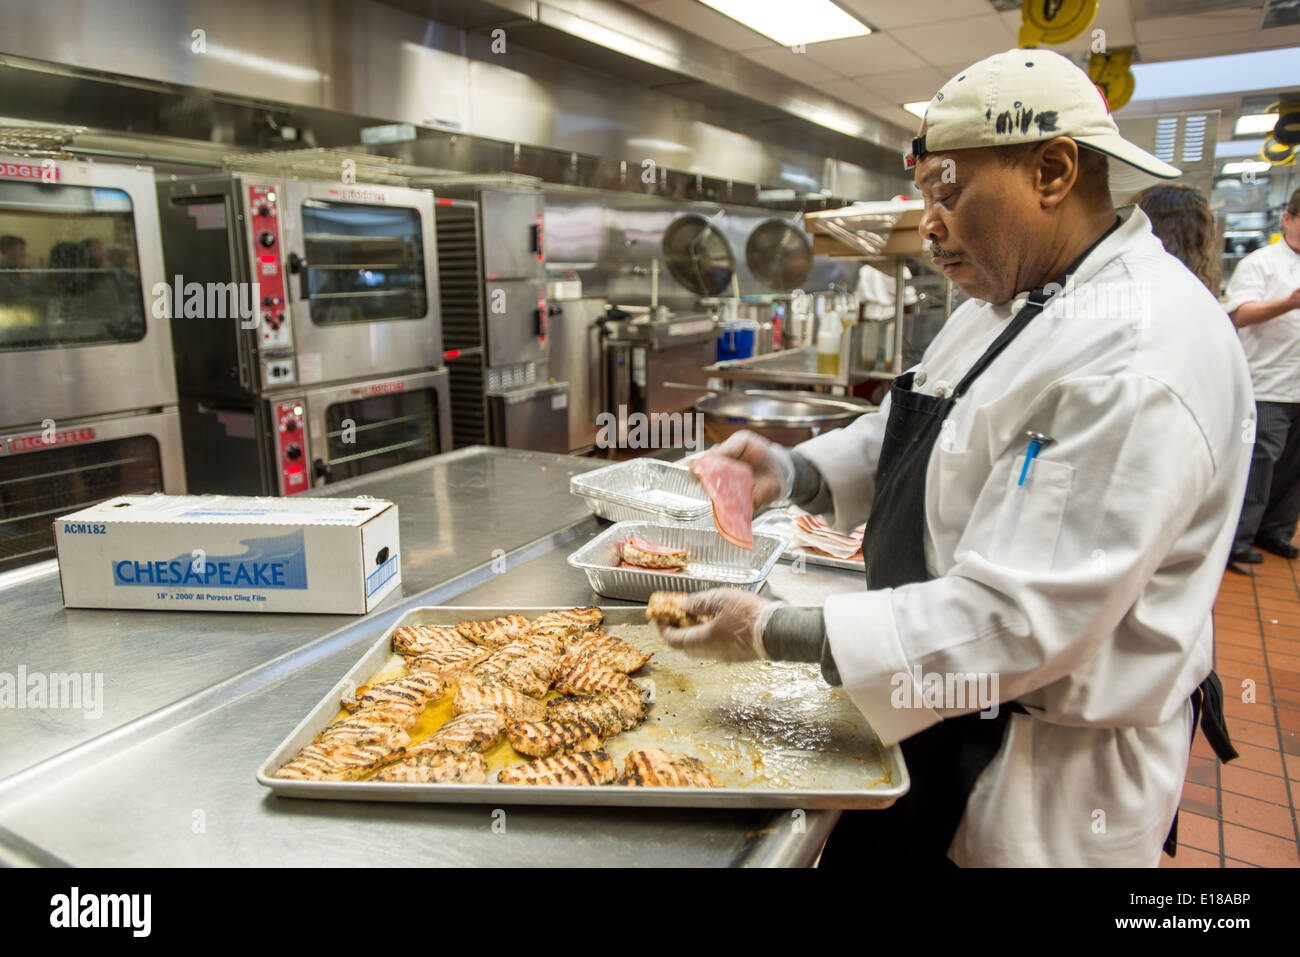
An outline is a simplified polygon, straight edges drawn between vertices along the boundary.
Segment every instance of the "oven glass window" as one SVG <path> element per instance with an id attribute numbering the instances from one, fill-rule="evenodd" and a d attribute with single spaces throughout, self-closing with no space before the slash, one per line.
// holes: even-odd
<path id="1" fill-rule="evenodd" d="M 326 411 L 329 464 L 329 481 L 333 482 L 411 461 L 435 454 L 441 447 L 437 433 L 436 392 L 428 389 L 367 398 L 331 405 Z"/>
<path id="2" fill-rule="evenodd" d="M 132 205 L 129 195 L 120 189 L 35 183 L 0 181 L 0 351 L 34 350 L 68 346 L 138 341 L 146 334 L 146 323 Z"/>
<path id="3" fill-rule="evenodd" d="M 306 200 L 302 210 L 311 320 L 319 325 L 423 318 L 427 312 L 427 297 L 420 212 L 411 208 L 362 205 Z"/>
<path id="4" fill-rule="evenodd" d="M 156 438 L 147 435 L 75 445 L 58 446 L 40 451 L 10 455 L 0 458 L 0 572 L 54 557 L 53 520 L 58 516 L 122 494 L 145 494 L 163 490 L 159 447 Z"/>

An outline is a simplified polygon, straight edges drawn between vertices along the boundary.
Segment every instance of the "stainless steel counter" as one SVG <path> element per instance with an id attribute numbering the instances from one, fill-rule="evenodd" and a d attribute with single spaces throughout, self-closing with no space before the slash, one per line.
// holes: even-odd
<path id="1" fill-rule="evenodd" d="M 6 625 L 0 669 L 14 674 L 21 665 L 28 673 L 75 672 L 103 676 L 102 715 L 88 718 L 84 711 L 0 709 L 0 777 L 171 706 L 358 620 L 356 616 L 133 611 L 64 609 L 56 569 L 49 563 L 45 573 L 0 591 Z M 319 495 L 366 495 L 398 501 L 402 550 L 402 594 L 391 596 L 372 615 L 391 614 L 412 596 L 478 568 L 516 564 L 523 556 L 509 554 L 559 535 L 589 516 L 584 503 L 567 493 L 569 476 L 606 464 L 600 461 L 500 449 L 470 448 L 313 491 Z"/>
<path id="2" fill-rule="evenodd" d="M 0 710 L 0 860 L 14 863 L 363 866 L 369 864 L 664 865 L 809 864 L 814 860 L 837 815 L 683 810 L 503 808 L 505 830 L 492 808 L 323 802 L 275 798 L 253 780 L 256 766 L 355 660 L 367 642 L 409 606 L 428 604 L 584 604 L 597 602 L 583 575 L 565 564 L 567 555 L 601 529 L 567 488 L 568 474 L 601 465 L 598 461 L 497 449 L 471 449 L 330 487 L 330 494 L 368 494 L 396 499 L 402 511 L 404 593 L 367 617 L 65 611 L 59 602 L 57 577 L 49 574 L 0 591 L 11 625 L 3 642 L 5 670 L 92 671 L 105 674 L 105 713 L 98 720 L 52 711 Z M 861 587 L 856 575 L 813 566 L 799 574 L 781 564 L 769 582 L 774 594 L 809 604 L 836 590 Z"/>

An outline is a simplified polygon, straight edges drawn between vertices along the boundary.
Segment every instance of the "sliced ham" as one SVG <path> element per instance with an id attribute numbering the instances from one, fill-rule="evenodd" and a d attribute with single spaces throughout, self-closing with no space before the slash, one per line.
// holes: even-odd
<path id="1" fill-rule="evenodd" d="M 691 470 L 699 479 L 712 502 L 715 524 L 722 538 L 746 550 L 753 550 L 752 529 L 754 476 L 750 465 L 720 454 L 706 454 L 692 461 Z"/>

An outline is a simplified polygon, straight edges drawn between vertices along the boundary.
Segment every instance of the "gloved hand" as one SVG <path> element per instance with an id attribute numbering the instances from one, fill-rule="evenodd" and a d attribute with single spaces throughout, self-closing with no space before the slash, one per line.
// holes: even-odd
<path id="1" fill-rule="evenodd" d="M 710 450 L 709 454 L 721 454 L 748 464 L 754 472 L 753 506 L 755 511 L 775 502 L 787 500 L 791 494 L 795 479 L 795 466 L 789 450 L 749 430 L 742 430 L 733 434 L 718 446 Z"/>
<path id="2" fill-rule="evenodd" d="M 786 603 L 762 597 L 750 592 L 729 588 L 717 588 L 691 594 L 685 604 L 685 613 L 697 618 L 709 616 L 709 620 L 687 628 L 674 628 L 656 624 L 668 644 L 685 652 L 691 657 L 735 662 L 768 658 L 763 641 L 764 629 L 773 612 Z"/>

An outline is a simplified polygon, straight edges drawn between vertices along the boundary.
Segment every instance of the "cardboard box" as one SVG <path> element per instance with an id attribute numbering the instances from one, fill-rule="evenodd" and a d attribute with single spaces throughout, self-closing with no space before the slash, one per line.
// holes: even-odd
<path id="1" fill-rule="evenodd" d="M 401 579 L 397 505 L 374 498 L 276 498 L 229 496 L 172 496 L 156 494 L 120 496 L 61 517 L 53 523 L 64 603 L 68 607 L 178 610 L 365 614 L 399 586 Z"/>

